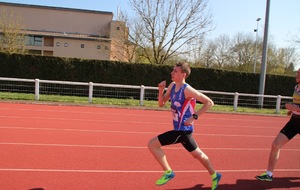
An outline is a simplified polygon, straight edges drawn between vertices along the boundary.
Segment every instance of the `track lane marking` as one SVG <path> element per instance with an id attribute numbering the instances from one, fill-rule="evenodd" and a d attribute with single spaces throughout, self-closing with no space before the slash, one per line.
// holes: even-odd
<path id="1" fill-rule="evenodd" d="M 109 133 L 128 134 L 154 134 L 156 135 L 160 133 L 161 132 L 151 132 L 125 131 L 121 131 L 103 130 L 94 130 L 84 129 L 86 130 L 81 129 L 63 128 L 45 128 L 27 127 L 20 127 L 4 126 L 0 126 L 0 129 L 4 129 L 21 130 L 29 130 L 48 131 L 66 131 L 71 132 L 69 131 L 76 132 L 82 132 L 101 133 Z M 271 136 L 265 135 L 243 135 L 225 134 L 207 134 L 196 133 L 196 132 L 192 134 L 195 136 L 212 136 L 231 137 L 242 137 L 261 138 L 274 138 L 275 136 L 276 135 Z"/>
<path id="2" fill-rule="evenodd" d="M 66 147 L 85 148 L 109 148 L 128 149 L 148 149 L 148 147 L 144 146 L 122 146 L 102 145 L 89 145 L 69 144 L 53 144 L 33 143 L 26 143 L 8 142 L 0 142 L 0 145 L 6 145 L 25 146 L 39 146 L 58 147 Z M 213 150 L 240 151 L 270 151 L 270 148 L 215 148 L 203 147 L 200 149 L 205 150 Z M 176 150 L 180 150 L 184 148 L 180 146 L 178 147 L 165 147 L 162 149 Z M 300 151 L 300 149 L 288 149 L 284 148 L 280 150 L 283 151 L 293 151 L 297 152 Z"/>
<path id="3" fill-rule="evenodd" d="M 163 171 L 159 170 L 110 170 L 76 170 L 56 169 L 40 169 L 20 168 L 0 168 L 0 172 L 48 172 L 75 173 L 160 173 Z M 218 170 L 218 172 L 225 173 L 230 173 L 249 172 L 258 172 L 266 170 L 264 169 L 245 169 L 243 170 Z M 174 172 L 179 173 L 207 173 L 207 170 L 174 170 Z M 291 169 L 275 169 L 275 172 L 300 172 L 300 169 L 296 169 L 295 168 Z"/>

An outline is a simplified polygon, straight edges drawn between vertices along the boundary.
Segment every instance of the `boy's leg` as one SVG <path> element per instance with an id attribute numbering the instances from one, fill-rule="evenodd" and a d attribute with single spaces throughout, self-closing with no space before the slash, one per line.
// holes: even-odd
<path id="1" fill-rule="evenodd" d="M 208 157 L 205 153 L 200 150 L 200 148 L 196 148 L 194 151 L 190 152 L 193 157 L 201 162 L 201 163 L 208 171 L 210 175 L 213 175 L 215 172 L 215 170 L 214 170 L 212 165 Z"/>
<path id="2" fill-rule="evenodd" d="M 276 137 L 273 142 L 271 148 L 271 150 L 269 156 L 267 171 L 255 177 L 257 179 L 263 181 L 272 181 L 273 177 L 273 172 L 275 168 L 277 162 L 279 158 L 280 153 L 280 149 L 289 141 L 288 137 L 284 134 L 280 132 Z"/>
<path id="3" fill-rule="evenodd" d="M 284 133 L 279 133 L 276 137 L 272 144 L 272 145 L 269 157 L 268 166 L 267 171 L 273 172 L 277 162 L 279 158 L 280 152 L 280 150 L 289 140 L 286 135 L 282 134 Z"/>
<path id="4" fill-rule="evenodd" d="M 171 168 L 168 163 L 166 156 L 164 152 L 161 148 L 161 145 L 157 137 L 155 137 L 149 141 L 148 146 L 149 149 L 152 154 L 159 163 L 163 169 L 164 171 L 171 170 Z"/>
<path id="5" fill-rule="evenodd" d="M 163 169 L 164 171 L 164 173 L 162 177 L 156 181 L 156 185 L 163 185 L 165 184 L 175 176 L 175 175 L 168 163 L 167 159 L 165 154 L 161 148 L 161 144 L 158 139 L 158 137 L 155 137 L 149 141 L 148 146 L 149 149 L 152 154 L 159 163 Z"/>
<path id="6" fill-rule="evenodd" d="M 194 151 L 190 152 L 194 158 L 200 161 L 202 165 L 206 168 L 211 176 L 212 180 L 212 188 L 210 189 L 214 190 L 216 189 L 222 176 L 220 173 L 215 172 L 215 171 L 207 155 L 198 148 L 197 147 Z"/>

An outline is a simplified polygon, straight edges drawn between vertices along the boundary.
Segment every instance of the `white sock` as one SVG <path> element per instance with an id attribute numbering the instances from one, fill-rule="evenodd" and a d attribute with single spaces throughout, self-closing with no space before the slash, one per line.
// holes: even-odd
<path id="1" fill-rule="evenodd" d="M 273 175 L 273 172 L 267 171 L 267 175 L 270 177 L 274 176 Z"/>

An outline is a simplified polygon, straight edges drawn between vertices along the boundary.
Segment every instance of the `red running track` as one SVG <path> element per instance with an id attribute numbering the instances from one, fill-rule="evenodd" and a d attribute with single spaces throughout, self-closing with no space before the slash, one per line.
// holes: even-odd
<path id="1" fill-rule="evenodd" d="M 80 106 L 62 106 L 27 104 L 0 103 L 0 190 L 7 190 L 124 190 L 151 190 L 155 189 L 180 190 L 209 190 L 211 186 L 210 177 L 204 167 L 179 145 L 170 146 L 164 148 L 169 161 L 177 176 L 167 184 L 160 187 L 155 186 L 155 182 L 162 174 L 161 168 L 147 149 L 147 143 L 153 137 L 172 128 L 171 123 L 171 117 L 169 111 L 161 111 Z M 194 136 L 200 147 L 210 158 L 216 170 L 224 175 L 217 190 L 231 190 L 300 189 L 300 139 L 298 135 L 282 149 L 280 159 L 275 170 L 273 182 L 265 182 L 257 181 L 254 176 L 264 172 L 266 167 L 270 146 L 276 134 L 288 120 L 288 117 L 257 116 L 249 115 L 205 113 L 196 123 Z"/>

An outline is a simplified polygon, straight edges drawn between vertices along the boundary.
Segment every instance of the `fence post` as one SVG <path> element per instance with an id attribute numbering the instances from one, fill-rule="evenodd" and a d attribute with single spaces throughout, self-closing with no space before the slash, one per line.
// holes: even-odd
<path id="1" fill-rule="evenodd" d="M 92 103 L 93 91 L 93 82 L 89 82 L 89 103 Z"/>
<path id="2" fill-rule="evenodd" d="M 35 100 L 39 100 L 39 79 L 35 79 Z"/>
<path id="3" fill-rule="evenodd" d="M 140 94 L 140 106 L 143 106 L 144 104 L 145 88 L 145 86 L 143 85 L 141 85 Z"/>
<path id="4" fill-rule="evenodd" d="M 279 114 L 280 113 L 281 99 L 281 95 L 279 95 L 277 96 L 276 107 L 276 114 Z"/>
<path id="5" fill-rule="evenodd" d="M 238 103 L 239 93 L 237 92 L 235 92 L 234 99 L 234 111 L 237 111 Z"/>

